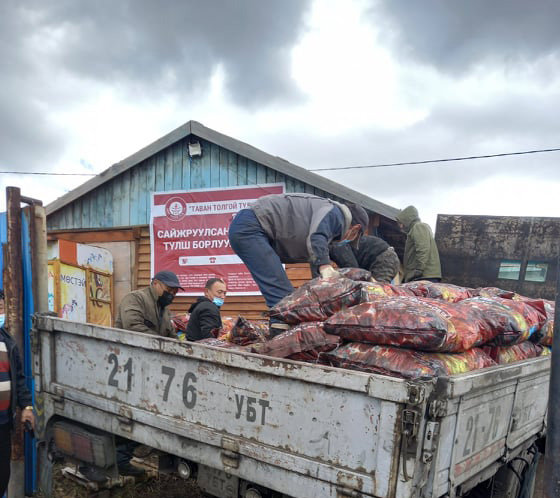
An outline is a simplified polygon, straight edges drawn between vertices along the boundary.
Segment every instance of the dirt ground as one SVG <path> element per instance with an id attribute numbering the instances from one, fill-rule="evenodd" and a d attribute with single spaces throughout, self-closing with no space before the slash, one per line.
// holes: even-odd
<path id="1" fill-rule="evenodd" d="M 198 487 L 194 480 L 185 480 L 175 475 L 160 474 L 159 478 L 154 478 L 117 488 L 95 492 L 88 490 L 83 486 L 69 479 L 62 474 L 62 469 L 67 465 L 56 465 L 53 474 L 53 498 L 143 498 L 154 497 L 177 498 L 202 498 L 206 496 Z"/>

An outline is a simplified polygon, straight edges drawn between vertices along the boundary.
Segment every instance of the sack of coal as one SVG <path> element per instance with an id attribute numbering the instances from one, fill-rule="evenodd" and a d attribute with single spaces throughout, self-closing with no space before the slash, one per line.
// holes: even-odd
<path id="1" fill-rule="evenodd" d="M 475 348 L 462 353 L 428 353 L 395 347 L 374 345 L 353 342 L 343 345 L 331 352 L 321 354 L 319 358 L 320 363 L 340 368 L 345 368 L 409 379 L 424 379 L 439 376 L 448 376 L 497 365 L 481 348 Z"/>
<path id="2" fill-rule="evenodd" d="M 342 277 L 319 278 L 307 282 L 276 304 L 270 311 L 270 317 L 278 319 L 291 325 L 295 325 L 302 322 L 323 321 L 338 311 L 354 306 L 360 302 L 362 294 L 361 282 Z"/>
<path id="3" fill-rule="evenodd" d="M 415 296 L 441 300 L 454 303 L 468 298 L 473 297 L 473 289 L 445 283 L 435 282 L 421 280 L 402 284 L 400 287 L 408 290 Z"/>
<path id="4" fill-rule="evenodd" d="M 364 303 L 334 315 L 325 322 L 325 329 L 327 333 L 338 335 L 345 340 L 381 345 L 396 346 L 430 352 L 463 352 L 482 344 L 493 338 L 498 332 L 489 327 L 475 307 L 464 306 L 463 302 L 453 303 L 424 298 L 396 296 Z"/>
<path id="5" fill-rule="evenodd" d="M 536 344 L 530 341 L 526 341 L 521 343 L 510 346 L 484 346 L 483 349 L 497 364 L 506 364 L 524 360 L 541 356 L 544 348 L 542 345 Z"/>
<path id="6" fill-rule="evenodd" d="M 328 334 L 324 331 L 322 322 L 306 322 L 295 326 L 288 330 L 263 343 L 254 344 L 250 347 L 252 352 L 275 357 L 285 358 L 302 353 L 319 350 L 324 351 L 331 350 L 337 347 L 341 341 L 340 337 Z"/>
<path id="7" fill-rule="evenodd" d="M 414 294 L 410 291 L 402 286 L 393 285 L 389 283 L 377 282 L 362 282 L 362 295 L 361 302 L 369 302 L 377 300 L 380 298 L 384 298 L 398 296 L 410 296 L 414 297 Z"/>
<path id="8" fill-rule="evenodd" d="M 518 300 L 495 297 L 490 298 L 480 297 L 475 297 L 463 301 L 459 304 L 466 304 L 477 308 L 480 312 L 488 326 L 497 332 L 496 336 L 491 340 L 492 345 L 503 346 L 518 344 L 529 339 L 532 334 L 540 330 L 546 321 L 546 315 L 543 300 Z"/>
<path id="9" fill-rule="evenodd" d="M 338 269 L 339 273 L 344 277 L 356 281 L 370 281 L 372 277 L 371 272 L 367 270 L 359 268 L 342 268 Z"/>
<path id="10" fill-rule="evenodd" d="M 218 339 L 226 341 L 243 346 L 259 342 L 264 342 L 270 337 L 269 330 L 269 325 L 267 321 L 249 321 L 243 317 L 239 316 L 229 332 L 219 336 Z"/>

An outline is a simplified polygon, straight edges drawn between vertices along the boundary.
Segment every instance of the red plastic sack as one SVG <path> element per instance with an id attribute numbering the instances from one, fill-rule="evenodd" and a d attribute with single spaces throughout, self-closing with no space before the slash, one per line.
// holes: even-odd
<path id="1" fill-rule="evenodd" d="M 509 291 L 495 287 L 484 287 L 480 288 L 472 289 L 472 297 L 490 297 L 488 298 L 499 297 L 508 299 L 512 299 L 517 295 L 514 291 Z"/>
<path id="2" fill-rule="evenodd" d="M 223 348 L 237 351 L 241 351 L 246 352 L 248 351 L 246 347 L 237 345 L 231 342 L 223 340 L 216 338 L 206 338 L 197 341 L 196 340 L 197 344 L 202 344 L 210 346 Z"/>
<path id="3" fill-rule="evenodd" d="M 508 346 L 485 346 L 483 349 L 497 364 L 506 364 L 537 357 L 541 355 L 543 351 L 543 346 L 526 341 L 519 344 Z"/>
<path id="4" fill-rule="evenodd" d="M 372 277 L 371 272 L 367 270 L 359 268 L 342 268 L 338 269 L 339 273 L 344 277 L 356 281 L 370 281 Z"/>
<path id="5" fill-rule="evenodd" d="M 426 353 L 393 347 L 383 346 L 377 346 L 361 343 L 348 343 L 329 353 L 321 353 L 319 362 L 341 368 L 346 368 L 410 379 L 429 378 L 436 376 L 444 376 L 457 374 L 497 365 L 482 349 L 477 348 L 461 353 L 450 354 L 434 353 Z"/>
<path id="6" fill-rule="evenodd" d="M 461 302 L 460 304 L 467 304 L 479 307 L 484 319 L 490 327 L 498 332 L 492 343 L 493 345 L 502 346 L 517 344 L 528 340 L 531 335 L 542 328 L 546 320 L 546 314 L 544 310 L 544 304 L 542 300 L 515 300 L 496 297 L 491 298 L 475 297 Z"/>
<path id="7" fill-rule="evenodd" d="M 174 316 L 171 318 L 171 322 L 173 327 L 174 328 L 176 333 L 183 332 L 185 332 L 187 327 L 190 316 L 190 315 L 187 311 L 186 313 L 182 313 Z"/>
<path id="8" fill-rule="evenodd" d="M 306 283 L 275 305 L 270 312 L 270 316 L 281 320 L 289 324 L 293 325 L 303 322 L 323 321 L 338 311 L 355 305 L 360 302 L 362 292 L 361 283 L 345 278 L 333 277 L 335 278 L 316 278 Z"/>
<path id="9" fill-rule="evenodd" d="M 462 287 L 450 284 L 426 281 L 415 281 L 402 284 L 401 287 L 408 290 L 415 296 L 443 300 L 449 302 L 458 302 L 468 298 L 473 297 L 473 290 L 465 287 Z"/>
<path id="10" fill-rule="evenodd" d="M 358 305 L 350 309 L 336 314 L 325 322 L 325 331 L 351 341 L 356 341 L 374 344 L 405 347 L 422 351 L 441 352 L 464 352 L 493 338 L 498 332 L 491 329 L 482 318 L 476 308 L 458 303 L 450 303 L 425 298 L 405 297 L 392 297 Z"/>
<path id="11" fill-rule="evenodd" d="M 250 321 L 240 316 L 239 316 L 229 333 L 224 334 L 219 336 L 219 339 L 243 346 L 259 342 L 265 342 L 269 337 L 269 324 L 265 321 Z"/>
<path id="12" fill-rule="evenodd" d="M 545 346 L 552 346 L 553 338 L 554 317 L 555 311 L 555 304 L 553 301 L 543 300 L 545 310 L 546 314 L 546 320 L 540 332 L 539 337 L 539 343 Z"/>
<path id="13" fill-rule="evenodd" d="M 331 335 L 325 333 L 321 322 L 309 322 L 300 324 L 264 343 L 255 344 L 251 348 L 252 352 L 281 358 L 285 358 L 300 353 L 314 350 L 328 348 L 333 349 L 339 345 L 341 341 L 340 337 Z"/>
<path id="14" fill-rule="evenodd" d="M 362 282 L 362 295 L 361 302 L 371 302 L 383 298 L 398 296 L 414 296 L 411 291 L 401 286 L 396 286 L 388 283 L 376 282 Z"/>

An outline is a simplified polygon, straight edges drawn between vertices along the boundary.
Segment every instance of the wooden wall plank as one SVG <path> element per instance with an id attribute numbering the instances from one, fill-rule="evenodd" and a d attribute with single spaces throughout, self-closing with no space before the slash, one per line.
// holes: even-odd
<path id="1" fill-rule="evenodd" d="M 112 181 L 113 187 L 112 204 L 112 208 L 113 226 L 121 226 L 122 221 L 122 208 L 123 204 L 122 191 L 123 176 L 120 175 Z M 81 226 L 85 227 L 88 225 L 83 225 Z"/>
<path id="2" fill-rule="evenodd" d="M 210 144 L 210 159 L 211 187 L 219 187 L 221 180 L 221 170 L 222 168 L 220 162 L 220 148 L 214 144 Z"/>
<path id="3" fill-rule="evenodd" d="M 180 142 L 172 145 L 171 149 L 173 169 L 173 179 L 172 183 L 173 187 L 173 190 L 182 190 L 183 181 L 182 177 L 183 173 L 183 164 L 182 145 Z"/>
<path id="4" fill-rule="evenodd" d="M 164 190 L 167 191 L 173 190 L 173 160 L 171 150 L 172 149 L 168 148 L 158 153 L 158 155 L 162 155 L 164 159 L 165 167 L 164 165 L 165 171 L 165 175 Z"/>
<path id="5" fill-rule="evenodd" d="M 228 186 L 238 186 L 238 155 L 231 151 L 227 151 L 228 181 L 227 179 Z"/>
<path id="6" fill-rule="evenodd" d="M 140 173 L 138 167 L 131 169 L 130 180 L 129 205 L 129 211 L 130 225 L 139 225 L 138 207 L 139 193 L 139 177 Z"/>
<path id="7" fill-rule="evenodd" d="M 209 188 L 211 183 L 211 167 L 210 169 L 211 161 L 211 155 L 207 153 L 204 153 L 204 150 L 209 151 L 209 142 L 204 141 L 205 145 L 203 148 L 203 152 L 201 160 L 202 168 L 201 177 L 202 175 L 202 183 L 200 188 Z"/>
<path id="8" fill-rule="evenodd" d="M 219 157 L 218 156 L 219 166 L 220 178 L 219 187 L 225 187 L 229 186 L 228 181 L 229 176 L 228 165 L 228 151 L 222 147 L 218 147 Z"/>
<path id="9" fill-rule="evenodd" d="M 252 160 L 247 160 L 247 180 L 246 184 L 249 185 L 255 185 L 257 182 L 257 167 L 256 163 Z"/>
<path id="10" fill-rule="evenodd" d="M 276 181 L 276 171 L 272 169 L 267 167 L 266 170 L 266 183 L 275 183 Z"/>
<path id="11" fill-rule="evenodd" d="M 258 184 L 265 184 L 266 182 L 267 172 L 267 168 L 261 164 L 257 164 L 257 177 L 256 179 Z"/>
<path id="12" fill-rule="evenodd" d="M 182 189 L 187 190 L 191 189 L 191 162 L 190 157 L 188 153 L 188 143 L 187 138 L 181 142 L 182 158 Z"/>
<path id="13" fill-rule="evenodd" d="M 247 159 L 242 156 L 237 156 L 237 185 L 248 185 L 247 178 Z"/>
<path id="14" fill-rule="evenodd" d="M 159 154 L 154 157 L 155 167 L 155 192 L 163 192 L 165 189 L 165 164 L 164 155 Z"/>
<path id="15" fill-rule="evenodd" d="M 103 227 L 110 228 L 114 226 L 113 223 L 113 182 L 108 182 L 105 187 L 105 200 L 103 216 Z"/>

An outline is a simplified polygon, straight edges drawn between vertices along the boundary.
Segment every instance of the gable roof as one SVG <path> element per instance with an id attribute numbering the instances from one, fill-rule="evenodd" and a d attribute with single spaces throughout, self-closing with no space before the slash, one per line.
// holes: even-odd
<path id="1" fill-rule="evenodd" d="M 348 201 L 356 203 L 370 211 L 378 213 L 394 221 L 399 210 L 326 178 L 287 161 L 277 156 L 273 156 L 248 144 L 232 138 L 209 128 L 196 121 L 191 120 L 178 128 L 109 168 L 46 206 L 46 215 L 53 213 L 155 154 L 190 135 L 194 135 L 284 174 Z"/>

